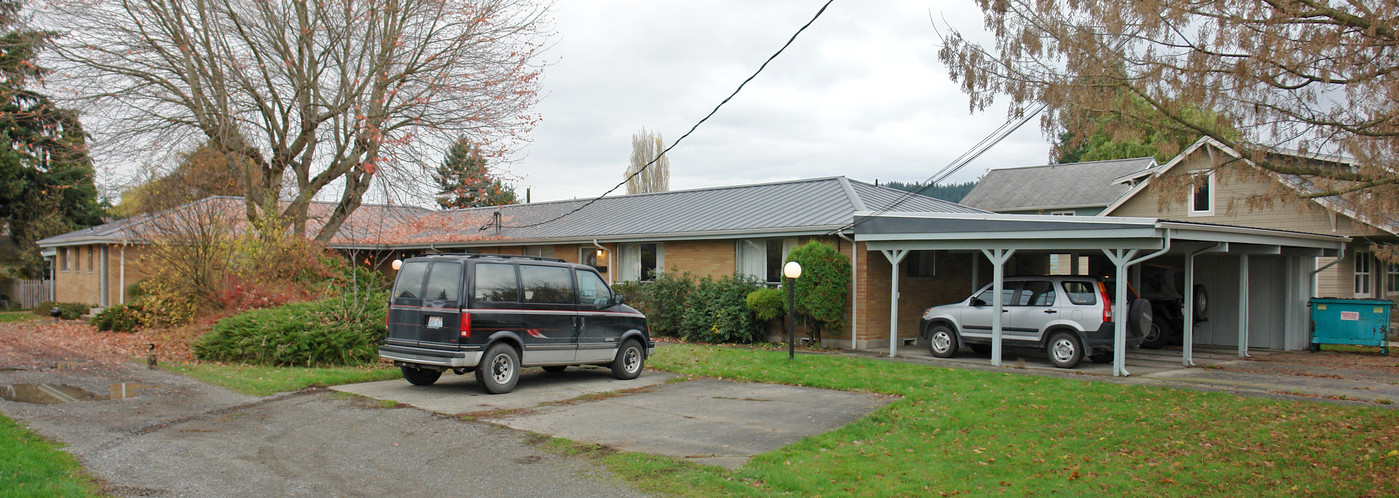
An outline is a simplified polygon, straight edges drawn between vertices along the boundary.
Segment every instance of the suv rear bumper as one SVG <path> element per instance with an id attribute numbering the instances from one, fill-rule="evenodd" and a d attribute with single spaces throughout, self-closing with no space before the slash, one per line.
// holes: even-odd
<path id="1" fill-rule="evenodd" d="M 1103 322 L 1097 331 L 1091 331 L 1085 334 L 1085 346 L 1090 349 L 1110 349 L 1114 347 L 1115 337 L 1115 324 L 1112 322 Z M 1139 346 L 1145 336 L 1134 333 L 1131 327 L 1127 327 L 1125 345 L 1130 348 Z"/>
<path id="2" fill-rule="evenodd" d="M 474 367 L 478 365 L 484 353 L 480 350 L 462 351 L 454 351 L 397 345 L 384 345 L 379 348 L 379 357 L 399 362 L 456 368 L 461 367 Z"/>

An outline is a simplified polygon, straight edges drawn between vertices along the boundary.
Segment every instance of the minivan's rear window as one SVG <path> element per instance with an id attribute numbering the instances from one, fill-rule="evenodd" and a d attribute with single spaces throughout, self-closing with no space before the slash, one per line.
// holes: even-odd
<path id="1" fill-rule="evenodd" d="M 396 298 L 418 299 L 424 282 L 424 278 L 428 264 L 427 262 L 408 262 L 402 266 L 396 279 L 393 295 Z"/>
<path id="2" fill-rule="evenodd" d="M 430 269 L 424 299 L 440 301 L 456 301 L 460 300 L 461 263 L 436 262 Z"/>
<path id="3" fill-rule="evenodd" d="M 478 301 L 495 302 L 518 302 L 518 287 L 515 274 L 514 265 L 504 264 L 478 263 L 475 267 L 474 281 L 475 285 L 474 299 Z"/>

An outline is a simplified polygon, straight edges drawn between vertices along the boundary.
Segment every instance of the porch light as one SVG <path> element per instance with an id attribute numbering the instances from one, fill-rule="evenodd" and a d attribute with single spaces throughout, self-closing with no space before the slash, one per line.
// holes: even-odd
<path id="1" fill-rule="evenodd" d="M 403 262 L 399 259 L 396 259 L 392 261 L 391 266 L 394 271 L 398 271 L 401 267 Z"/>
<path id="2" fill-rule="evenodd" d="M 795 280 L 800 277 L 802 272 L 801 265 L 795 261 L 789 261 L 783 268 L 783 275 L 788 278 L 788 283 L 789 296 L 787 325 L 789 334 L 789 360 L 794 358 L 795 330 L 795 305 L 794 301 L 795 291 Z"/>
<path id="3" fill-rule="evenodd" d="M 604 256 L 604 250 L 600 248 L 596 250 L 596 255 L 599 259 L 600 258 Z"/>

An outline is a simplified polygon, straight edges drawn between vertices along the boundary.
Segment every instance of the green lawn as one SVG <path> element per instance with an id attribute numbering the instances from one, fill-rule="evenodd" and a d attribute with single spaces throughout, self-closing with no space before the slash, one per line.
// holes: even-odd
<path id="1" fill-rule="evenodd" d="M 7 417 L 0 416 L 0 497 L 59 496 L 96 496 L 97 486 L 91 478 L 84 474 L 78 462 L 69 454 L 60 450 L 61 446 L 46 440 L 34 434 Z"/>
<path id="2" fill-rule="evenodd" d="M 12 312 L 0 312 L 0 323 L 7 323 L 32 320 L 42 318 L 27 311 L 14 311 Z"/>
<path id="3" fill-rule="evenodd" d="M 293 391 L 312 386 L 326 386 L 401 378 L 400 369 L 389 366 L 309 368 L 295 367 L 269 367 L 202 362 L 198 363 L 162 363 L 160 368 L 186 375 L 199 380 L 251 395 L 263 396 L 280 392 Z"/>
<path id="4" fill-rule="evenodd" d="M 1399 411 L 1304 401 L 1276 401 L 1223 394 L 1020 375 L 948 369 L 914 364 L 823 355 L 803 355 L 790 362 L 785 352 L 679 345 L 658 349 L 649 366 L 683 374 L 900 395 L 901 399 L 837 431 L 805 439 L 783 449 L 758 456 L 736 471 L 694 465 L 664 457 L 613 452 L 558 440 L 549 443 L 562 451 L 593 455 L 642 491 L 681 495 L 790 493 L 800 495 L 865 494 L 880 495 L 1025 494 L 1194 496 L 1285 495 L 1399 495 Z"/>

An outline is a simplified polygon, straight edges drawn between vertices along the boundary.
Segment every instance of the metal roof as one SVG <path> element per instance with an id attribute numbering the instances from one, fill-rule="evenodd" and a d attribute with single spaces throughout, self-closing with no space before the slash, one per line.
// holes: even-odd
<path id="1" fill-rule="evenodd" d="M 960 202 L 965 205 L 997 212 L 1063 209 L 1107 206 L 1129 191 L 1130 185 L 1114 181 L 1157 166 L 1153 157 L 1048 165 L 990 170 Z"/>
<path id="2" fill-rule="evenodd" d="M 836 177 L 820 178 L 601 198 L 587 207 L 586 199 L 439 211 L 403 206 L 362 206 L 347 221 L 330 244 L 337 247 L 429 247 L 558 242 L 590 240 L 657 240 L 687 238 L 741 237 L 748 234 L 785 235 L 822 233 L 850 225 L 856 211 L 877 210 L 978 214 L 986 211 L 899 190 Z M 217 205 L 235 218 L 242 218 L 242 199 L 235 197 L 211 197 L 165 212 L 136 217 L 41 240 L 43 247 L 139 241 L 157 217 L 179 216 L 182 211 Z M 326 202 L 311 205 L 308 231 L 314 232 L 333 205 Z M 582 207 L 576 212 L 556 220 L 558 216 Z"/>

